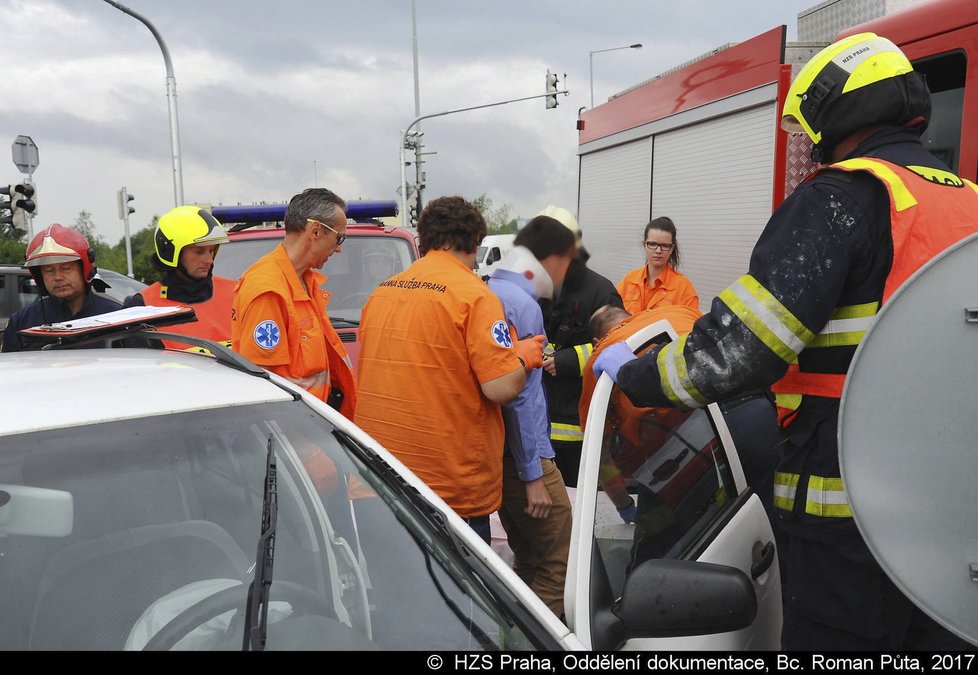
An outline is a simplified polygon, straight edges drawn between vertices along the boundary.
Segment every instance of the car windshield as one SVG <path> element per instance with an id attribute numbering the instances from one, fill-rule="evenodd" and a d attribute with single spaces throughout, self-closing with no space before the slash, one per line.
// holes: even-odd
<path id="1" fill-rule="evenodd" d="M 355 445 L 300 400 L 190 412 L 7 436 L 0 450 L 0 650 L 241 649 L 249 583 L 253 580 L 261 526 L 267 452 L 271 447 L 277 462 L 277 520 L 267 634 L 267 649 L 413 649 L 458 651 L 535 648 L 495 589 L 499 581 L 472 565 L 426 510 L 432 507 L 381 475 L 391 470 L 368 451 Z"/>
<path id="2" fill-rule="evenodd" d="M 346 319 L 359 322 L 363 305 L 370 294 L 380 283 L 408 267 L 415 258 L 408 240 L 397 236 L 361 235 L 351 233 L 342 245 L 340 253 L 332 256 L 320 271 L 330 277 L 324 287 L 331 295 L 328 306 L 328 313 L 333 320 Z M 256 260 L 270 251 L 281 241 L 281 237 L 257 239 L 239 239 L 222 246 L 215 261 L 214 275 L 236 279 Z"/>

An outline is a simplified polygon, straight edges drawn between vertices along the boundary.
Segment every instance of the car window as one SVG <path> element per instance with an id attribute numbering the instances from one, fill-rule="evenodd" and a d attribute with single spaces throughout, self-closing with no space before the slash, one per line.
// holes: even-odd
<path id="1" fill-rule="evenodd" d="M 959 171 L 962 121 L 967 58 L 963 52 L 954 52 L 914 62 L 914 69 L 926 75 L 928 88 L 931 92 L 932 112 L 928 120 L 927 128 L 921 139 L 926 148 L 939 158 L 955 172 Z"/>
<path id="2" fill-rule="evenodd" d="M 426 524 L 423 512 L 386 482 L 334 432 L 334 428 L 300 401 L 216 409 L 8 436 L 0 447 L 0 649 L 138 649 L 148 646 L 212 649 L 241 647 L 243 611 L 259 545 L 267 455 L 270 447 L 277 460 L 277 524 L 268 623 L 268 649 L 419 649 L 459 651 L 532 648 L 518 624 L 486 590 L 445 537 Z"/>
<path id="3" fill-rule="evenodd" d="M 350 234 L 342 246 L 340 253 L 332 256 L 320 271 L 330 277 L 324 288 L 331 294 L 328 306 L 328 313 L 333 319 L 342 318 L 359 322 L 363 305 L 370 294 L 381 282 L 406 269 L 415 258 L 414 250 L 409 241 L 401 237 Z M 236 279 L 259 258 L 269 252 L 280 242 L 281 238 L 267 239 L 241 239 L 222 246 L 215 261 L 214 273 L 219 276 Z"/>
<path id="4" fill-rule="evenodd" d="M 19 306 L 17 309 L 25 307 L 36 301 L 40 295 L 39 289 L 34 281 L 33 277 L 28 274 L 19 276 L 17 281 L 18 289 L 17 297 L 18 297 Z"/>
<path id="5" fill-rule="evenodd" d="M 236 239 L 227 244 L 221 246 L 214 261 L 214 275 L 236 280 L 257 260 L 272 250 L 282 241 L 282 236 L 257 239 Z"/>
<path id="6" fill-rule="evenodd" d="M 341 254 L 330 257 L 322 271 L 329 277 L 324 287 L 331 295 L 328 306 L 328 313 L 332 318 L 340 317 L 359 321 L 363 304 L 379 284 L 407 268 L 413 260 L 413 251 L 408 240 L 399 237 L 365 236 L 350 235 L 342 246 Z"/>
<path id="7" fill-rule="evenodd" d="M 99 276 L 110 286 L 104 292 L 105 295 L 122 304 L 126 298 L 139 292 L 148 285 L 120 273 L 113 272 L 109 270 L 99 270 Z"/>
<path id="8" fill-rule="evenodd" d="M 737 493 L 724 448 L 707 409 L 684 411 L 672 408 L 637 408 L 615 385 L 606 410 L 598 482 L 588 488 L 597 492 L 594 527 L 597 546 L 614 593 L 620 594 L 629 571 L 643 561 L 655 558 L 690 558 L 699 539 L 720 516 L 727 504 Z M 625 524 L 618 510 L 636 506 L 633 523 Z M 666 336 L 659 336 L 654 342 L 667 340 Z"/>

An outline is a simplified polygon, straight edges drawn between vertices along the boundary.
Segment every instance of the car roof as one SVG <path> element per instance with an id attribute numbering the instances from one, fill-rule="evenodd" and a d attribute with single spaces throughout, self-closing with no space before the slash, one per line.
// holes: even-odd
<path id="1" fill-rule="evenodd" d="M 0 392 L 0 434 L 11 434 L 100 423 L 118 420 L 248 404 L 293 400 L 293 396 L 269 380 L 227 367 L 212 357 L 197 353 L 166 350 L 129 348 L 113 349 L 54 350 L 0 354 L 0 367 L 5 383 Z"/>

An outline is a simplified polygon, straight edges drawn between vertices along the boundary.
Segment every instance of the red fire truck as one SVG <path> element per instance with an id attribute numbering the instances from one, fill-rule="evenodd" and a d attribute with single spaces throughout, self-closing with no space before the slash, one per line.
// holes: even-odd
<path id="1" fill-rule="evenodd" d="M 616 282 L 645 260 L 639 244 L 644 226 L 652 217 L 667 215 L 676 222 L 683 253 L 682 270 L 695 283 L 704 311 L 712 298 L 747 270 L 750 252 L 771 213 L 811 170 L 810 144 L 804 134 L 789 134 L 779 129 L 781 105 L 793 76 L 817 51 L 837 37 L 871 30 L 900 44 L 917 69 L 926 74 L 933 98 L 933 114 L 923 142 L 963 177 L 975 180 L 978 173 L 978 3 L 971 0 L 933 0 L 908 7 L 907 0 L 884 0 L 878 3 L 837 0 L 822 3 L 798 15 L 798 42 L 786 43 L 786 27 L 779 26 L 742 43 L 730 44 L 633 87 L 583 114 L 584 127 L 579 136 L 579 189 L 578 216 L 594 269 Z M 870 3 L 884 10 L 897 6 L 906 8 L 870 20 L 861 11 Z"/>

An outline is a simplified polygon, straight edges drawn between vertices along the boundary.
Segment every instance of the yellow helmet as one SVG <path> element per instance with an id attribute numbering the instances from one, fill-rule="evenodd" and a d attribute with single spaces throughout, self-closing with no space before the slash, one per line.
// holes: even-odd
<path id="1" fill-rule="evenodd" d="M 181 206 L 173 209 L 159 219 L 154 238 L 154 243 L 157 261 L 167 268 L 177 268 L 181 252 L 186 246 L 207 245 L 220 245 L 229 241 L 224 229 L 211 213 L 204 209 L 194 206 Z"/>
<path id="2" fill-rule="evenodd" d="M 910 61 L 892 41 L 872 33 L 860 33 L 835 42 L 819 52 L 803 67 L 788 90 L 780 124 L 788 132 L 805 132 L 814 143 L 813 157 L 818 161 L 828 157 L 838 143 L 859 129 L 872 124 L 905 125 L 913 123 L 925 128 L 930 112 L 930 95 L 923 76 L 914 71 Z"/>

